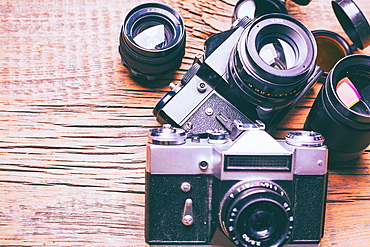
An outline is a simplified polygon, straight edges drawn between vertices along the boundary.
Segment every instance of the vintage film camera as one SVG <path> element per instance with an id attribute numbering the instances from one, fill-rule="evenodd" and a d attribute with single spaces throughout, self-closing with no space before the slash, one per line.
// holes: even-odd
<path id="1" fill-rule="evenodd" d="M 173 90 L 165 95 L 157 104 L 153 112 L 160 123 L 169 123 L 195 134 L 201 133 L 210 129 L 225 129 L 216 117 L 220 114 L 231 120 L 239 120 L 246 123 L 261 119 L 266 125 L 266 131 L 271 132 L 314 84 L 322 73 L 321 68 L 315 65 L 316 55 L 316 45 L 313 35 L 303 24 L 294 18 L 281 13 L 265 14 L 253 20 L 246 16 L 237 22 L 234 29 L 211 36 L 205 43 L 205 53 L 196 59 L 194 64 L 184 76 L 180 85 L 173 85 Z"/>
<path id="2" fill-rule="evenodd" d="M 235 124 L 240 131 L 234 142 L 230 140 L 227 133 L 222 131 L 211 131 L 208 138 L 200 138 L 196 134 L 187 139 L 184 129 L 174 128 L 167 124 L 162 127 L 150 130 L 147 148 L 146 191 L 146 213 L 145 231 L 147 244 L 156 245 L 167 245 L 248 246 L 317 246 L 323 235 L 327 181 L 327 148 L 323 144 L 324 139 L 319 133 L 308 131 L 289 132 L 285 140 L 276 140 L 263 130 L 263 124 L 240 124 L 236 120 Z"/>

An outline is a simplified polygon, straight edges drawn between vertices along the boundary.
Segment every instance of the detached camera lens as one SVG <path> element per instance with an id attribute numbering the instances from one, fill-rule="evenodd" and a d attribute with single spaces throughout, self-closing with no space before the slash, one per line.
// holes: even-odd
<path id="1" fill-rule="evenodd" d="M 146 3 L 136 7 L 129 12 L 126 17 L 121 30 L 119 51 L 124 65 L 131 71 L 133 75 L 145 78 L 151 80 L 167 75 L 177 69 L 180 65 L 185 52 L 185 31 L 183 19 L 177 11 L 166 5 L 158 3 Z"/>
<path id="2" fill-rule="evenodd" d="M 272 246 L 281 246 L 289 239 L 293 226 L 293 218 L 289 200 L 283 190 L 276 184 L 272 182 L 254 181 L 247 182 L 243 181 L 233 186 L 226 194 L 221 203 L 220 221 L 224 232 L 237 246 L 259 246 L 263 247 Z"/>
<path id="3" fill-rule="evenodd" d="M 279 109 L 288 105 L 299 95 L 308 83 L 316 68 L 316 46 L 314 38 L 311 32 L 300 22 L 294 18 L 284 14 L 267 14 L 253 21 L 249 28 L 245 30 L 234 49 L 234 53 L 230 55 L 229 68 L 230 76 L 229 80 L 237 95 L 244 99 L 262 107 Z"/>
<path id="4" fill-rule="evenodd" d="M 326 139 L 325 143 L 329 149 L 329 161 L 348 161 L 356 158 L 360 156 L 370 143 L 370 56 L 357 54 L 345 57 L 336 64 L 330 72 L 315 101 L 305 123 L 305 129 L 320 132 Z"/>
<path id="5" fill-rule="evenodd" d="M 237 20 L 240 20 L 246 16 L 247 16 L 251 19 L 270 13 L 282 13 L 286 14 L 288 13 L 283 1 L 279 0 L 239 0 L 236 4 L 234 9 L 233 18 L 233 22 Z"/>

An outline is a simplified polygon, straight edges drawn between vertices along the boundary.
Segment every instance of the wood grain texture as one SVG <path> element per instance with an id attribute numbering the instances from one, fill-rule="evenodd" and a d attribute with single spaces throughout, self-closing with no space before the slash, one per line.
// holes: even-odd
<path id="1" fill-rule="evenodd" d="M 117 49 L 120 29 L 126 14 L 131 8 L 144 1 L 140 0 L 52 0 L 8 1 L 0 0 L 0 233 L 0 245 L 44 246 L 145 246 L 144 238 L 145 148 L 147 130 L 158 125 L 152 114 L 153 107 L 166 91 L 170 80 L 179 81 L 191 64 L 195 54 L 202 52 L 204 41 L 211 35 L 230 28 L 232 11 L 236 0 L 166 0 L 162 1 L 178 10 L 184 18 L 187 31 L 186 55 L 179 70 L 174 73 L 173 78 L 150 82 L 133 79 L 121 63 Z M 359 160 L 330 168 L 325 236 L 320 246 L 363 246 L 370 243 L 370 150 L 367 150 Z M 347 37 L 334 17 L 329 0 L 314 0 L 308 6 L 302 7 L 287 1 L 289 13 L 307 25 L 309 29 L 329 29 Z M 316 85 L 274 132 L 274 137 L 283 137 L 288 131 L 302 128 L 306 116 L 321 85 Z M 364 13 L 370 18 L 370 7 L 367 0 L 357 0 Z M 370 47 L 357 53 L 370 54 Z"/>

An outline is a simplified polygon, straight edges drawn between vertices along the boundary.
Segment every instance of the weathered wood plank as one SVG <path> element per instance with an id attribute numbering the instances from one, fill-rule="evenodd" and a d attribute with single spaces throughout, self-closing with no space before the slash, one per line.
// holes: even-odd
<path id="1" fill-rule="evenodd" d="M 180 69 L 168 78 L 150 82 L 134 79 L 122 65 L 117 50 L 120 29 L 125 15 L 130 9 L 145 0 L 106 1 L 100 0 L 7 1 L 0 0 L 0 233 L 0 245 L 43 246 L 145 246 L 144 237 L 145 150 L 146 134 L 149 129 L 159 125 L 152 115 L 152 109 L 165 92 L 170 81 L 178 82 L 191 65 L 195 55 L 202 52 L 205 39 L 230 27 L 233 7 L 237 0 L 166 0 L 162 1 L 178 10 L 184 18 L 187 34 L 186 53 Z M 331 167 L 329 179 L 329 188 L 325 237 L 321 246 L 362 246 L 370 241 L 368 230 L 370 222 L 370 149 L 357 161 Z M 348 39 L 333 15 L 329 1 L 316 0 L 303 8 L 288 0 L 286 6 L 291 14 L 306 24 L 310 30 L 326 29 L 338 32 Z M 274 132 L 274 136 L 282 138 L 288 131 L 302 128 L 306 116 L 320 87 L 318 83 Z M 366 15 L 370 17 L 370 7 L 365 0 L 356 0 Z M 360 53 L 370 54 L 370 47 L 366 49 Z"/>

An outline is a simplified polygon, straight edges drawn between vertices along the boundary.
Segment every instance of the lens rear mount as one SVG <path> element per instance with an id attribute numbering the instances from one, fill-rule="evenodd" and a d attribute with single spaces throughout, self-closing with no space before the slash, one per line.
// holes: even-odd
<path id="1" fill-rule="evenodd" d="M 293 215 L 290 202 L 285 192 L 281 187 L 274 183 L 269 181 L 241 181 L 232 187 L 225 195 L 221 203 L 220 210 L 220 222 L 223 231 L 236 246 L 260 246 L 264 247 L 271 246 L 280 246 L 289 240 L 293 227 Z"/>

